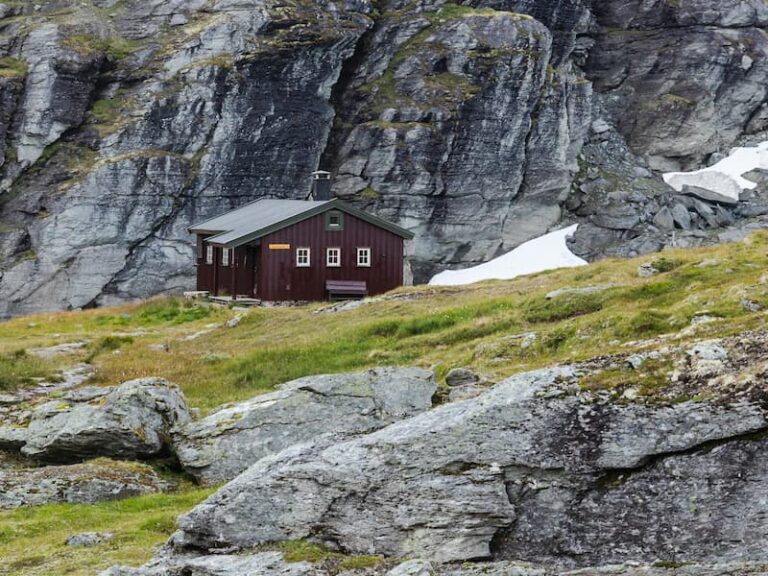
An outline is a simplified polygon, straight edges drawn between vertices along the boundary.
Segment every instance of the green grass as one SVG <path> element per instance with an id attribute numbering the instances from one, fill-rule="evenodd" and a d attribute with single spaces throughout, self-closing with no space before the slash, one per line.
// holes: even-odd
<path id="1" fill-rule="evenodd" d="M 193 489 L 177 493 L 149 495 L 116 502 L 101 503 L 93 505 L 73 505 L 59 504 L 0 512 L 0 556 L 3 560 L 0 573 L 9 576 L 90 576 L 114 564 L 139 565 L 151 557 L 153 547 L 165 541 L 175 528 L 175 517 L 187 511 L 211 493 L 212 489 Z M 115 534 L 114 539 L 102 545 L 91 548 L 74 548 L 65 546 L 64 542 L 69 535 L 88 531 L 111 532 Z"/>
<path id="2" fill-rule="evenodd" d="M 274 308 L 258 308 L 248 311 L 236 327 L 226 328 L 225 322 L 239 312 L 175 298 L 162 298 L 114 308 L 42 315 L 0 322 L 0 386 L 17 387 L 68 363 L 90 360 L 97 372 L 90 384 L 113 384 L 135 377 L 159 376 L 180 384 L 191 405 L 206 410 L 275 389 L 275 385 L 305 375 L 353 370 L 382 365 L 412 365 L 433 368 L 440 380 L 453 367 L 468 366 L 496 381 L 525 370 L 609 354 L 628 354 L 657 346 L 653 339 L 663 335 L 666 344 L 684 344 L 694 339 L 726 336 L 765 326 L 767 311 L 750 312 L 741 303 L 745 298 L 768 309 L 768 232 L 759 232 L 743 242 L 709 248 L 666 252 L 662 263 L 658 257 L 602 261 L 587 267 L 546 272 L 509 281 L 487 282 L 465 287 L 420 287 L 399 289 L 399 297 L 336 313 L 316 313 L 327 304 Z M 52 506 L 0 514 L 0 572 L 14 575 L 93 574 L 101 567 L 120 562 L 137 565 L 149 558 L 152 546 L 164 540 L 174 527 L 174 518 L 205 496 L 207 491 L 187 491 L 94 506 Z M 664 391 L 670 366 L 663 360 L 646 362 L 637 370 L 621 367 L 588 377 L 580 383 L 586 389 L 613 391 L 621 400 L 621 391 L 631 387 L 650 401 L 676 401 Z M 293 561 L 308 560 L 341 569 L 373 566 L 380 560 L 375 557 L 345 557 L 305 542 L 280 544 L 279 548 Z M 88 530 L 117 532 L 116 540 L 96 549 L 68 549 L 62 545 L 67 535 Z M 88 340 L 87 348 L 49 364 L 18 350 Z M 566 293 L 549 300 L 544 295 L 556 289 L 607 285 L 614 287 L 594 293 Z M 638 265 L 656 261 L 658 273 L 650 278 L 638 277 Z M 693 318 L 704 313 L 715 320 L 687 331 Z"/>
<path id="3" fill-rule="evenodd" d="M 19 59 L 11 57 L 0 58 L 0 78 L 7 78 L 22 77 L 26 75 L 27 71 L 27 64 L 23 61 Z"/>
<path id="4" fill-rule="evenodd" d="M 604 297 L 600 294 L 580 294 L 576 293 L 563 295 L 552 299 L 536 299 L 529 303 L 523 317 L 527 321 L 531 323 L 546 323 L 559 321 L 596 312 L 602 309 Z"/>
<path id="5" fill-rule="evenodd" d="M 65 37 L 61 42 L 62 46 L 75 52 L 83 56 L 91 56 L 97 53 L 102 53 L 114 59 L 119 60 L 128 56 L 138 48 L 137 43 L 123 38 L 114 36 L 106 37 L 102 37 L 86 34 L 76 34 Z"/>
<path id="6" fill-rule="evenodd" d="M 601 372 L 593 373 L 583 377 L 580 383 L 581 388 L 587 390 L 613 390 L 620 389 L 625 386 L 630 386 L 636 389 L 639 395 L 645 397 L 652 397 L 657 390 L 666 386 L 670 373 L 674 367 L 669 359 L 646 359 L 638 370 L 627 365 L 617 368 L 608 369 Z"/>
<path id="7" fill-rule="evenodd" d="M 197 302 L 185 300 L 175 297 L 153 299 L 144 304 L 132 314 L 107 315 L 99 316 L 96 320 L 96 324 L 103 326 L 140 326 L 145 327 L 158 326 L 169 323 L 174 324 L 181 324 L 193 322 L 207 318 L 212 315 L 212 309 Z"/>
<path id="8" fill-rule="evenodd" d="M 8 392 L 33 383 L 36 378 L 44 378 L 48 380 L 55 380 L 56 376 L 54 365 L 50 362 L 37 357 L 28 353 L 24 350 L 17 350 L 13 352 L 0 354 L 0 391 Z"/>
<path id="9" fill-rule="evenodd" d="M 383 561 L 382 557 L 373 555 L 346 555 L 331 551 L 317 544 L 302 540 L 281 542 L 277 544 L 277 549 L 282 552 L 285 559 L 288 563 L 307 562 L 315 564 L 322 564 L 333 574 L 346 570 L 353 570 L 377 567 Z"/>
<path id="10" fill-rule="evenodd" d="M 279 383 L 310 374 L 356 370 L 379 365 L 439 366 L 442 371 L 465 364 L 496 379 L 551 363 L 586 359 L 603 354 L 628 352 L 656 336 L 677 334 L 702 312 L 718 320 L 697 328 L 699 334 L 722 335 L 761 325 L 766 313 L 746 311 L 740 301 L 747 298 L 768 308 L 768 285 L 761 283 L 768 247 L 768 233 L 758 233 L 745 242 L 703 249 L 672 251 L 661 257 L 601 261 L 588 267 L 543 273 L 506 282 L 489 282 L 461 288 L 418 287 L 400 290 L 412 294 L 414 298 L 386 301 L 335 314 L 315 314 L 318 304 L 297 307 L 250 310 L 236 328 L 216 327 L 235 314 L 230 309 L 210 307 L 175 298 L 157 298 L 139 305 L 21 319 L 0 324 L 0 355 L 20 349 L 82 339 L 92 341 L 87 352 L 97 371 L 92 383 L 110 384 L 136 377 L 160 376 L 180 384 L 192 405 L 208 411 L 223 403 L 245 399 L 273 389 Z M 549 300 L 543 296 L 554 289 L 587 287 L 612 283 L 615 287 L 595 293 L 564 294 Z M 655 262 L 660 272 L 650 278 L 638 277 L 637 267 L 645 262 Z M 535 342 L 524 347 L 515 335 L 535 333 Z M 133 339 L 120 340 L 119 354 L 114 354 L 113 341 L 100 338 L 127 336 Z M 191 334 L 209 330 L 197 339 L 184 340 Z M 699 266 L 702 261 L 717 261 L 716 265 Z"/>

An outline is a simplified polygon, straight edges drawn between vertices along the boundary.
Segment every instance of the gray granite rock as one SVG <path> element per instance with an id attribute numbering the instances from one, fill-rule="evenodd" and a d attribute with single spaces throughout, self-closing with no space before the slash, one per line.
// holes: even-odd
<path id="1" fill-rule="evenodd" d="M 515 375 L 475 399 L 447 404 L 360 438 L 340 442 L 327 439 L 290 448 L 274 456 L 265 457 L 178 521 L 180 529 L 172 539 L 177 549 L 246 548 L 269 541 L 308 538 L 331 542 L 348 552 L 399 556 L 417 555 L 441 562 L 489 557 L 545 560 L 559 564 L 596 565 L 628 560 L 741 558 L 763 560 L 767 510 L 758 495 L 764 488 L 764 442 L 745 439 L 768 428 L 762 407 L 744 400 L 725 403 L 688 402 L 668 405 L 601 402 L 578 393 L 578 372 L 568 366 Z M 640 512 L 631 514 L 634 499 Z M 696 494 L 694 505 L 685 495 Z"/>
<path id="2" fill-rule="evenodd" d="M 220 554 L 213 556 L 186 555 L 174 556 L 162 555 L 141 568 L 132 568 L 115 566 L 100 573 L 99 576 L 330 576 L 326 571 L 307 562 L 288 563 L 284 561 L 281 552 L 263 552 L 251 555 Z"/>
<path id="3" fill-rule="evenodd" d="M 674 205 L 671 211 L 672 216 L 675 223 L 678 227 L 684 230 L 690 229 L 692 222 L 691 217 L 686 207 L 679 203 Z"/>
<path id="4" fill-rule="evenodd" d="M 221 554 L 208 556 L 202 555 L 171 555 L 164 549 L 159 556 L 141 568 L 114 567 L 101 572 L 99 576 L 322 576 L 364 574 L 375 576 L 767 576 L 768 570 L 765 564 L 745 562 L 711 563 L 662 563 L 648 564 L 632 563 L 590 567 L 585 569 L 565 570 L 550 566 L 516 561 L 469 562 L 441 565 L 421 559 L 407 560 L 388 570 L 385 565 L 361 570 L 347 570 L 339 572 L 322 564 L 311 564 L 307 562 L 287 563 L 278 552 L 265 552 L 241 555 Z"/>
<path id="5" fill-rule="evenodd" d="M 412 560 L 409 560 L 399 564 L 387 572 L 387 576 L 434 576 L 435 572 L 435 568 L 431 562 L 419 559 Z"/>
<path id="6" fill-rule="evenodd" d="M 446 385 L 450 387 L 469 385 L 478 383 L 481 379 L 475 372 L 467 368 L 454 368 L 449 371 L 445 379 Z"/>
<path id="7" fill-rule="evenodd" d="M 0 444 L 15 445 L 26 456 L 45 462 L 69 463 L 99 456 L 132 459 L 158 455 L 170 449 L 170 437 L 177 427 L 188 422 L 190 418 L 185 401 L 178 387 L 158 378 L 145 378 L 126 382 L 113 388 L 108 394 L 86 401 L 69 400 L 64 398 L 49 401 L 32 409 L 26 428 L 0 427 Z"/>
<path id="8" fill-rule="evenodd" d="M 161 480 L 150 467 L 145 465 L 104 460 L 100 459 L 86 463 L 63 466 L 49 466 L 38 468 L 22 468 L 0 469 L 0 509 L 10 509 L 25 506 L 33 506 L 58 503 L 85 504 L 116 500 L 162 491 L 170 486 Z"/>
<path id="9" fill-rule="evenodd" d="M 65 542 L 65 545 L 75 547 L 92 547 L 97 546 L 109 541 L 114 537 L 114 533 L 104 532 L 106 533 L 94 532 L 87 532 L 83 533 L 77 534 L 68 537 Z"/>
<path id="10" fill-rule="evenodd" d="M 414 415 L 430 408 L 436 385 L 431 371 L 414 368 L 377 368 L 357 373 L 305 377 L 281 386 L 278 391 L 223 408 L 203 419 L 186 424 L 174 437 L 175 451 L 184 469 L 202 483 L 209 484 L 230 480 L 260 459 L 295 444 L 305 442 L 327 433 L 359 434 L 373 431 L 400 419 Z"/>

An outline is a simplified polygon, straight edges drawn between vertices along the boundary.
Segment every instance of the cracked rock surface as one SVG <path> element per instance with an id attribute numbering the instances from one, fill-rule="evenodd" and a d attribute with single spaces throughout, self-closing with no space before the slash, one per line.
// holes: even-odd
<path id="1" fill-rule="evenodd" d="M 213 484 L 232 479 L 263 457 L 280 451 L 287 447 L 314 439 L 319 435 L 330 433 L 360 434 L 373 431 L 395 421 L 429 409 L 436 385 L 431 371 L 415 368 L 377 368 L 358 373 L 306 377 L 282 385 L 278 391 L 223 408 L 204 418 L 187 424 L 174 436 L 175 451 L 184 469 L 204 484 Z"/>
<path id="2" fill-rule="evenodd" d="M 743 399 L 658 404 L 605 402 L 578 386 L 584 367 L 563 366 L 517 375 L 476 398 L 444 405 L 365 436 L 341 442 L 323 440 L 300 445 L 260 461 L 182 518 L 173 541 L 178 549 L 248 548 L 269 541 L 311 538 L 348 552 L 398 557 L 418 555 L 442 562 L 484 558 L 529 560 L 574 567 L 633 561 L 650 562 L 656 559 L 703 561 L 723 559 L 764 560 L 768 511 L 759 495 L 766 490 L 764 460 L 768 427 L 762 403 Z"/>
<path id="3" fill-rule="evenodd" d="M 64 466 L 50 466 L 39 468 L 0 468 L 0 509 L 9 509 L 19 507 L 58 503 L 84 504 L 123 499 L 163 491 L 168 488 L 168 484 L 160 479 L 150 467 L 134 463 L 127 464 L 103 459 L 98 459 L 87 463 Z"/>
<path id="4" fill-rule="evenodd" d="M 137 459 L 157 456 L 170 449 L 170 441 L 173 430 L 191 419 L 186 404 L 178 387 L 158 378 L 144 378 L 126 382 L 115 387 L 98 390 L 97 394 L 86 395 L 82 398 L 74 396 L 50 400 L 33 408 L 21 426 L 19 423 L 0 425 L 0 448 L 19 450 L 22 455 L 41 462 L 58 463 L 70 463 L 101 456 L 123 459 Z"/>
<path id="5" fill-rule="evenodd" d="M 733 563 L 691 563 L 665 567 L 662 563 L 647 565 L 633 564 L 596 566 L 585 569 L 566 570 L 544 565 L 512 561 L 483 562 L 440 565 L 423 559 L 406 560 L 389 569 L 390 563 L 383 563 L 377 567 L 360 570 L 339 570 L 328 566 L 306 562 L 286 562 L 279 552 L 263 552 L 243 555 L 221 554 L 210 556 L 191 554 L 171 555 L 164 551 L 141 569 L 116 566 L 102 572 L 99 576 L 329 576 L 336 574 L 353 575 L 362 573 L 377 576 L 709 576 L 765 576 L 768 572 L 766 564 L 741 562 Z"/>

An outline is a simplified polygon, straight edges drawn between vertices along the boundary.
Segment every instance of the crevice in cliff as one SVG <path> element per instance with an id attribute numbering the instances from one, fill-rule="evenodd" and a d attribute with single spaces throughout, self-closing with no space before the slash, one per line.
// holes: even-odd
<path id="1" fill-rule="evenodd" d="M 708 440 L 684 449 L 667 451 L 649 455 L 642 459 L 635 467 L 608 469 L 593 483 L 593 490 L 607 490 L 625 483 L 634 475 L 644 472 L 669 458 L 701 454 L 705 454 L 721 446 L 736 442 L 761 440 L 768 438 L 768 425 L 757 430 L 726 437 Z"/>
<path id="2" fill-rule="evenodd" d="M 215 99 L 216 105 L 213 112 L 216 116 L 217 120 L 211 124 L 206 134 L 202 145 L 191 158 L 182 157 L 187 161 L 188 171 L 183 183 L 173 195 L 173 207 L 168 213 L 155 221 L 149 231 L 143 236 L 128 244 L 123 266 L 110 277 L 104 284 L 98 295 L 88 302 L 83 308 L 93 308 L 98 306 L 101 299 L 106 295 L 119 293 L 118 283 L 121 278 L 130 268 L 132 262 L 143 245 L 157 235 L 162 229 L 170 224 L 178 217 L 179 213 L 185 206 L 181 200 L 193 189 L 199 174 L 199 163 L 212 144 L 221 114 L 221 108 L 224 101 L 224 90 L 229 72 L 221 69 L 220 76 L 217 80 L 218 89 Z M 198 196 L 204 192 L 207 187 L 202 187 L 194 196 Z"/>
<path id="3" fill-rule="evenodd" d="M 333 86 L 329 102 L 334 111 L 334 118 L 327 137 L 324 149 L 320 155 L 319 168 L 331 171 L 335 173 L 338 171 L 338 153 L 344 142 L 353 128 L 352 121 L 357 111 L 357 107 L 347 105 L 354 91 L 353 84 L 356 76 L 355 71 L 361 69 L 364 62 L 374 44 L 373 39 L 380 26 L 379 19 L 373 18 L 373 24 L 356 42 L 352 55 L 343 62 L 341 68 L 337 82 Z"/>

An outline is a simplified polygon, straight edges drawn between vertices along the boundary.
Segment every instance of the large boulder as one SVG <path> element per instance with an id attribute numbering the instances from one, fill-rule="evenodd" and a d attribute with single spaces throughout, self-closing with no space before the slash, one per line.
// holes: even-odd
<path id="1" fill-rule="evenodd" d="M 167 487 L 167 483 L 161 480 L 150 467 L 142 464 L 120 462 L 101 459 L 90 462 L 66 466 L 50 466 L 32 469 L 16 469 L 0 470 L 0 509 L 9 509 L 18 507 L 56 503 L 89 504 L 97 502 L 116 500 L 162 491 Z"/>
<path id="2" fill-rule="evenodd" d="M 310 538 L 353 553 L 378 553 L 393 557 L 420 556 L 443 562 L 493 557 L 582 566 L 634 561 L 705 561 L 729 558 L 767 560 L 764 543 L 768 533 L 768 468 L 768 441 L 759 436 L 768 426 L 762 406 L 747 399 L 659 403 L 618 403 L 581 389 L 582 368 L 564 366 L 514 376 L 479 397 L 442 406 L 362 437 L 335 444 L 325 438 L 264 458 L 179 520 L 180 530 L 172 540 L 178 549 L 248 548 L 269 541 Z"/>
<path id="3" fill-rule="evenodd" d="M 207 485 L 230 480 L 264 456 L 278 452 L 294 444 L 305 442 L 325 433 L 361 433 L 373 431 L 395 421 L 429 409 L 436 386 L 432 371 L 415 368 L 379 368 L 357 373 L 306 377 L 282 385 L 278 391 L 223 408 L 203 419 L 186 424 L 175 437 L 176 453 L 185 470 Z"/>
<path id="4" fill-rule="evenodd" d="M 237 555 L 225 554 L 210 556 L 183 555 L 175 557 L 161 555 L 142 568 L 134 568 L 116 566 L 102 572 L 99 576 L 265 576 L 329 576 L 327 572 L 307 562 L 286 563 L 280 552 L 264 552 L 251 555 Z"/>
<path id="5" fill-rule="evenodd" d="M 158 455 L 171 449 L 170 438 L 177 427 L 188 422 L 190 417 L 184 398 L 178 387 L 158 378 L 143 378 L 124 383 L 112 388 L 106 388 L 101 395 L 86 395 L 82 401 L 64 398 L 49 401 L 32 410 L 27 427 L 0 428 L 0 442 L 6 447 L 20 447 L 21 453 L 36 460 L 57 463 L 70 463 L 101 456 L 128 459 L 144 458 Z"/>
<path id="6" fill-rule="evenodd" d="M 259 552 L 252 554 L 185 555 L 172 556 L 164 552 L 142 568 L 132 568 L 116 566 L 102 572 L 99 576 L 331 576 L 338 573 L 350 576 L 354 574 L 365 574 L 369 576 L 696 576 L 768 576 L 768 569 L 764 564 L 744 563 L 669 565 L 662 563 L 651 565 L 611 565 L 572 571 L 564 571 L 545 566 L 513 561 L 484 562 L 437 565 L 421 559 L 408 560 L 388 569 L 386 562 L 373 569 L 339 571 L 325 565 L 306 562 L 287 563 L 279 552 Z"/>

